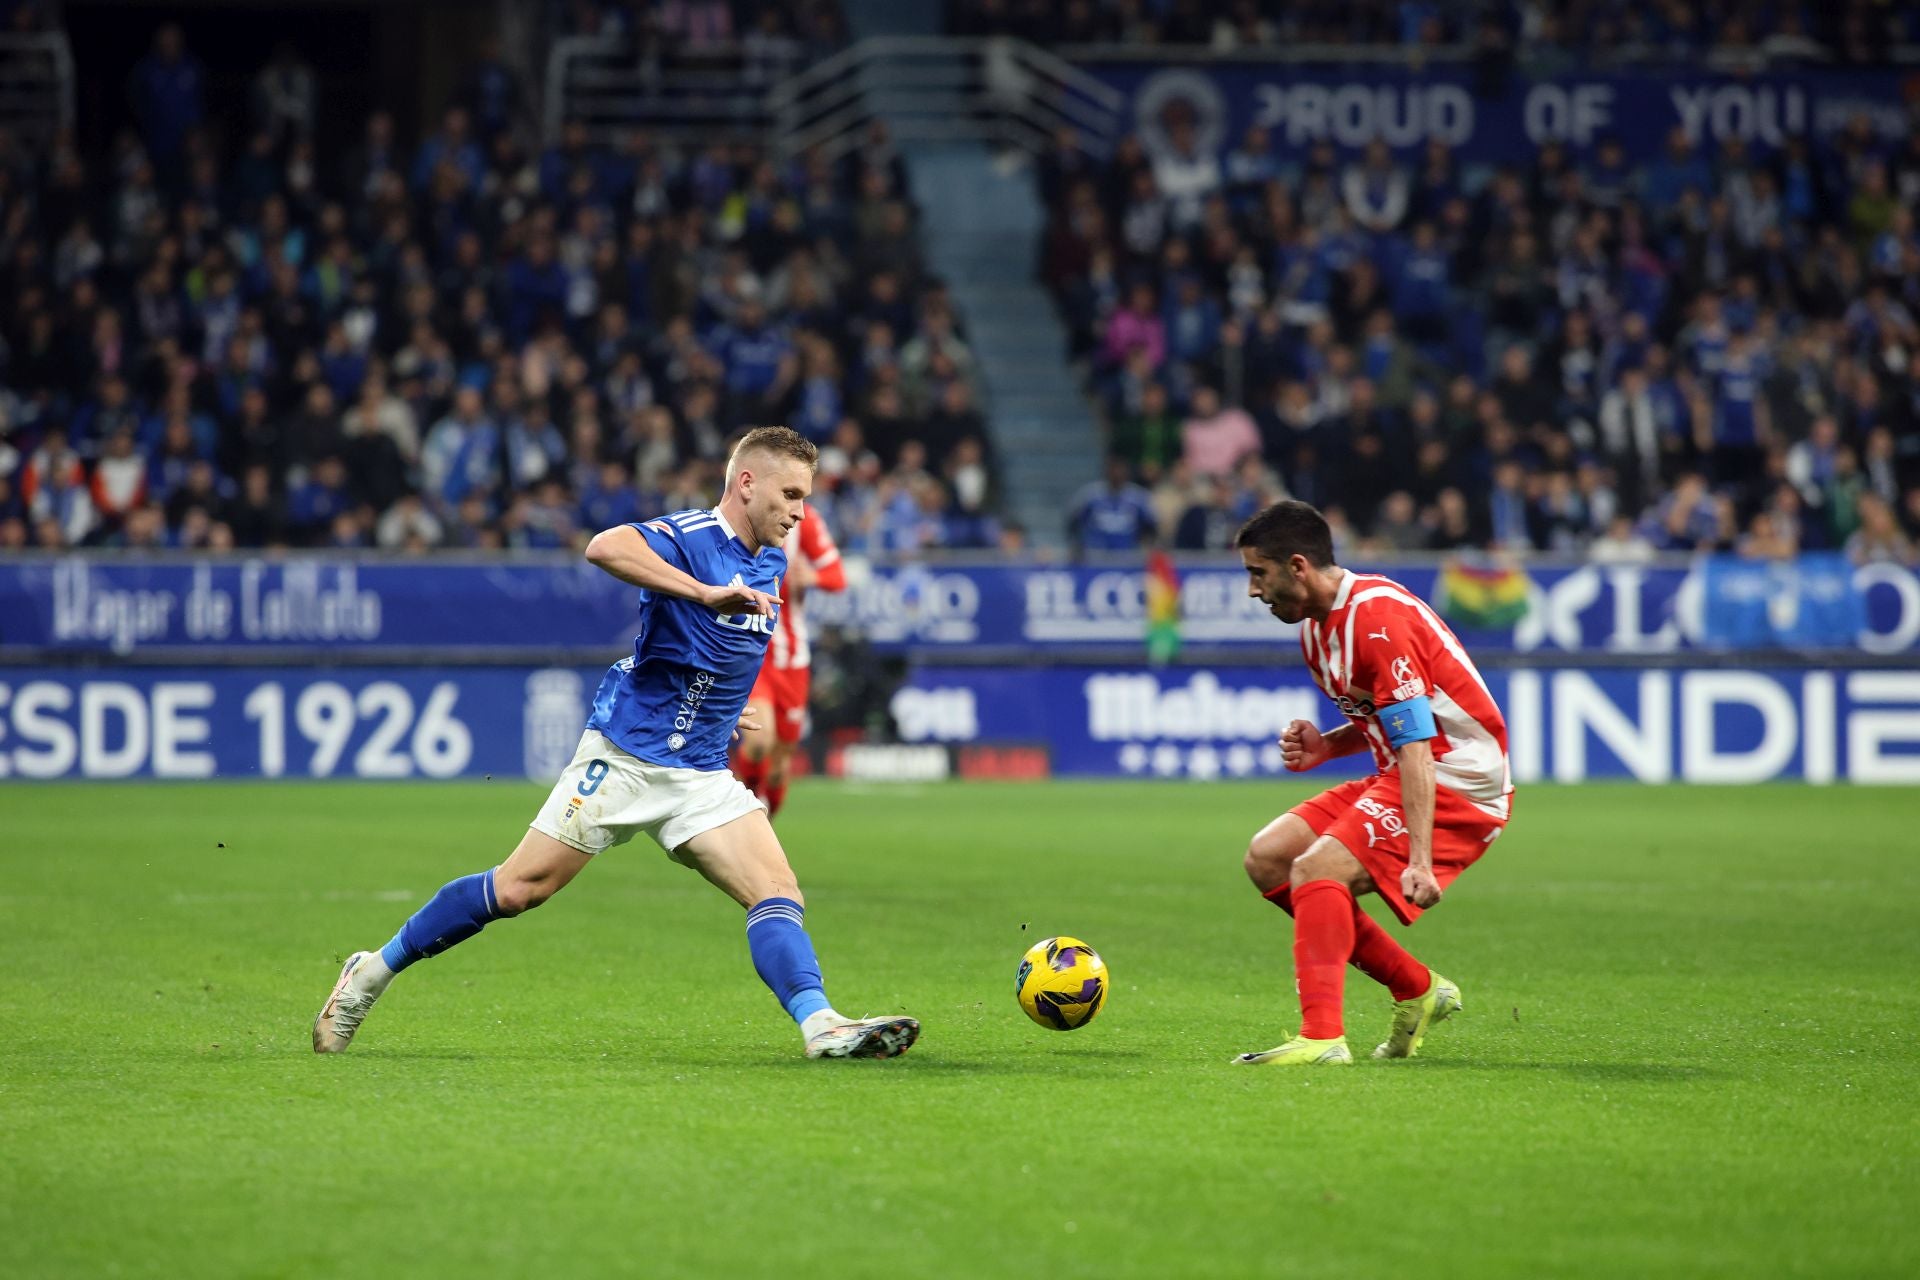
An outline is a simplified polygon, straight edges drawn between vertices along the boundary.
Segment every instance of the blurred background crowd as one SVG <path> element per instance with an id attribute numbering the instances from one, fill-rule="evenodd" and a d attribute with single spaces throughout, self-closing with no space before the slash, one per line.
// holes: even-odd
<path id="1" fill-rule="evenodd" d="M 1533 165 L 1466 180 L 1443 144 L 1403 163 L 1378 143 L 1348 158 L 1322 144 L 1300 166 L 1277 165 L 1257 128 L 1220 157 L 1171 155 L 1154 164 L 1131 138 L 1109 163 L 1093 163 L 1066 135 L 1041 174 L 1052 213 L 1040 267 L 1071 323 L 1075 352 L 1109 417 L 1116 464 L 1080 513 L 1087 542 L 1114 546 L 1150 530 L 1182 547 L 1220 546 L 1233 522 L 1280 490 L 1338 511 L 1345 536 L 1391 551 L 1486 546 L 1627 556 L 1701 548 L 1886 550 L 1903 556 L 1920 512 L 1920 248 L 1912 213 L 1920 194 L 1920 134 L 1889 154 L 1858 128 L 1816 152 L 1797 138 L 1772 155 L 1736 143 L 1705 155 L 1677 130 L 1660 161 L 1634 170 L 1606 143 L 1581 160 L 1550 144 Z"/>
<path id="2" fill-rule="evenodd" d="M 996 457 L 965 318 L 927 262 L 905 164 L 881 123 L 837 161 L 745 144 L 670 147 L 639 129 L 604 147 L 573 121 L 543 145 L 528 123 L 525 88 L 495 48 L 483 53 L 444 112 L 408 137 L 382 105 L 343 121 L 291 42 L 258 69 L 242 111 L 215 112 L 201 65 L 177 26 L 162 26 L 128 82 L 129 126 L 91 145 L 67 134 L 40 151 L 0 137 L 0 547 L 374 547 L 411 551 L 565 547 L 616 521 L 712 501 L 730 436 L 752 423 L 786 421 L 823 448 L 817 506 L 852 551 L 1020 550 L 1028 533 L 996 515 Z M 1239 520 L 1281 493 L 1323 505 L 1347 545 L 1398 551 L 1482 548 L 1623 558 L 1714 547 L 1770 556 L 1820 548 L 1908 561 L 1920 520 L 1920 131 L 1891 147 L 1863 123 L 1826 139 L 1700 149 L 1678 130 L 1657 162 L 1633 167 L 1608 140 L 1580 153 L 1548 144 L 1524 167 L 1469 171 L 1446 148 L 1279 151 L 1258 127 L 1210 154 L 1177 117 L 1157 155 L 1130 136 L 1102 158 L 1068 130 L 1033 168 L 1049 217 L 1033 261 L 1071 331 L 1070 359 L 1108 429 L 1108 472 L 1062 518 L 1082 549 L 1223 548 Z M 1280 6 L 1165 0 L 962 0 L 949 7 L 951 29 L 1063 42 L 1189 43 L 1227 50 L 1316 41 L 1446 46 L 1548 62 L 1598 48 L 1859 62 L 1920 33 L 1902 5 L 1582 2 L 1464 5 L 1369 0 Z M 844 42 L 845 18 L 832 3 L 655 2 L 556 6 L 564 29 L 630 40 L 641 58 L 695 59 L 708 44 L 749 51 L 746 73 L 770 80 Z M 17 31 L 48 20 L 43 5 L 9 10 Z"/>
<path id="3" fill-rule="evenodd" d="M 754 423 L 786 421 L 823 447 L 821 505 L 853 549 L 995 545 L 987 449 L 967 345 L 942 283 L 925 272 L 903 164 L 880 124 L 842 161 L 779 161 L 754 145 L 670 149 L 634 132 L 619 149 L 590 147 L 578 123 L 547 147 L 530 146 L 514 115 L 519 89 L 497 60 L 474 66 L 468 88 L 421 138 L 400 137 L 390 112 L 375 108 L 330 164 L 315 135 L 328 111 L 299 52 L 285 44 L 255 78 L 245 121 L 213 119 L 200 65 L 177 27 L 162 27 L 128 87 L 136 124 L 94 155 L 64 139 L 42 158 L 0 138 L 0 284 L 11 298 L 0 341 L 0 546 L 482 548 L 565 547 L 618 520 L 711 501 L 731 435 Z M 646 5 L 654 32 L 698 37 L 722 5 Z M 805 50 L 784 6 L 767 4 L 734 20 Z M 815 37 L 834 28 L 817 4 L 800 13 Z M 612 19 L 599 10 L 573 15 L 596 30 Z"/>
<path id="4" fill-rule="evenodd" d="M 1044 44 L 1202 47 L 1213 53 L 1257 53 L 1301 46 L 1402 46 L 1412 51 L 1465 47 L 1492 65 L 1523 58 L 1533 70 L 1549 72 L 1593 61 L 1619 66 L 1677 63 L 1729 70 L 1807 63 L 1882 64 L 1892 48 L 1920 40 L 1920 12 L 1914 6 L 1861 0 L 1814 4 L 1785 0 L 1288 0 L 1284 4 L 1255 0 L 951 0 L 947 28 L 957 35 L 1013 35 Z"/>

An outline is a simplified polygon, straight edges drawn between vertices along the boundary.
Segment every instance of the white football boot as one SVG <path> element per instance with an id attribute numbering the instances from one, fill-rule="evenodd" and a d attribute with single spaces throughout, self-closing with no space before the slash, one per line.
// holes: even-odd
<path id="1" fill-rule="evenodd" d="M 354 983 L 355 972 L 366 962 L 377 957 L 375 952 L 355 952 L 348 958 L 334 987 L 313 1025 L 313 1048 L 316 1053 L 340 1053 L 349 1046 L 362 1021 L 385 988 L 385 983 L 369 988 Z"/>
<path id="2" fill-rule="evenodd" d="M 920 1032 L 920 1024 L 910 1016 L 851 1020 L 831 1025 L 809 1036 L 805 1043 L 805 1056 L 810 1059 L 825 1058 L 888 1058 L 901 1055 L 915 1043 Z"/>

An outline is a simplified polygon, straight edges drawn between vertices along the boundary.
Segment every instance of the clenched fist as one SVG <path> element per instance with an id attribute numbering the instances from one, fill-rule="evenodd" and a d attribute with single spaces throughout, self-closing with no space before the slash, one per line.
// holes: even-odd
<path id="1" fill-rule="evenodd" d="M 1289 771 L 1301 772 L 1313 769 L 1331 757 L 1324 736 L 1311 722 L 1297 718 L 1283 732 L 1279 740 L 1284 767 Z"/>

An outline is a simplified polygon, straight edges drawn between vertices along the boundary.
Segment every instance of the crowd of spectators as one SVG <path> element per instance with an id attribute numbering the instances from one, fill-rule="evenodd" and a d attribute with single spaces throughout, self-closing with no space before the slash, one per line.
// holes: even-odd
<path id="1" fill-rule="evenodd" d="M 1317 45 L 1365 45 L 1467 51 L 1491 63 L 1518 60 L 1533 68 L 1560 68 L 1580 64 L 1682 63 L 1736 69 L 1808 63 L 1878 64 L 1897 46 L 1920 42 L 1920 7 L 1867 0 L 1838 0 L 1824 5 L 1792 0 L 1365 0 L 949 0 L 948 29 L 962 35 L 1009 35 L 1048 45 L 1202 46 L 1223 54 Z"/>
<path id="2" fill-rule="evenodd" d="M 164 26 L 130 86 L 139 124 L 94 155 L 63 138 L 39 155 L 0 133 L 0 456 L 0 548 L 325 546 L 474 549 L 567 546 L 622 518 L 713 501 L 729 437 L 757 421 L 788 421 L 823 446 L 817 505 L 850 549 L 889 552 L 1020 545 L 994 517 L 993 468 L 964 321 L 922 260 L 904 166 L 882 126 L 837 164 L 731 144 L 677 153 L 640 135 L 597 148 L 577 124 L 541 149 L 515 123 L 519 84 L 496 55 L 476 66 L 459 101 L 411 144 L 379 110 L 338 158 L 317 148 L 318 81 L 290 47 L 259 70 L 243 118 L 210 124 L 205 77 L 175 28 Z M 1199 154 L 1190 125 L 1174 117 L 1160 155 L 1132 137 L 1098 160 L 1064 132 L 1037 173 L 1050 213 L 1039 262 L 1072 333 L 1072 355 L 1106 414 L 1114 460 L 1072 515 L 1076 540 L 1092 548 L 1219 548 L 1257 506 L 1287 492 L 1326 506 L 1344 544 L 1385 551 L 1486 547 L 1624 557 L 1716 547 L 1774 555 L 1821 548 L 1907 560 L 1920 530 L 1920 130 L 1891 148 L 1863 121 L 1824 141 L 1701 151 L 1680 131 L 1651 165 L 1630 166 L 1615 142 L 1578 154 L 1550 144 L 1527 167 L 1467 173 L 1445 146 L 1284 155 L 1256 128 L 1220 156 Z M 662 4 L 573 6 L 582 24 L 640 13 L 684 29 L 686 14 Z"/>
<path id="3" fill-rule="evenodd" d="M 0 137 L 0 453 L 0 548 L 295 546 L 476 549 L 569 546 L 618 521 L 715 501 L 730 437 L 754 423 L 786 421 L 823 446 L 816 502 L 850 549 L 997 545 L 989 461 L 970 351 L 944 285 L 925 271 L 901 157 L 877 125 L 840 164 L 812 155 L 784 164 L 751 145 L 673 152 L 635 134 L 617 149 L 593 148 L 577 124 L 544 150 L 528 146 L 510 116 L 518 89 L 498 64 L 477 68 L 468 93 L 409 146 L 386 111 L 374 111 L 336 166 L 315 149 L 316 79 L 289 47 L 264 68 L 230 146 L 210 125 L 204 73 L 171 25 L 133 76 L 139 127 L 94 156 L 61 139 L 42 157 Z"/>
<path id="4" fill-rule="evenodd" d="M 1677 129 L 1653 164 L 1631 167 L 1614 141 L 1581 156 L 1549 144 L 1530 166 L 1466 175 L 1444 144 L 1405 158 L 1378 144 L 1346 156 L 1323 144 L 1287 165 L 1256 127 L 1220 158 L 1197 153 L 1191 127 L 1176 118 L 1165 155 L 1151 156 L 1131 137 L 1102 163 L 1064 133 L 1038 175 L 1051 211 L 1039 265 L 1071 328 L 1075 355 L 1106 412 L 1116 464 L 1075 513 L 1077 537 L 1090 547 L 1127 547 L 1152 538 L 1185 548 L 1220 547 L 1237 519 L 1283 491 L 1327 507 L 1343 540 L 1381 551 L 1478 547 L 1620 556 L 1719 548 L 1774 554 L 1830 548 L 1907 559 L 1920 525 L 1920 236 L 1920 131 L 1892 149 L 1861 121 L 1818 146 L 1796 137 L 1771 154 L 1735 141 L 1706 153 Z"/>

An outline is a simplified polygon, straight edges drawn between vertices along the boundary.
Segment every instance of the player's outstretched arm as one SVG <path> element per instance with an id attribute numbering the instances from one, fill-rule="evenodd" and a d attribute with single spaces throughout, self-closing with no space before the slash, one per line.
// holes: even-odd
<path id="1" fill-rule="evenodd" d="M 648 545 L 646 538 L 629 524 L 602 531 L 589 542 L 585 554 L 588 562 L 631 585 L 693 601 L 723 614 L 754 613 L 771 616 L 778 598 L 745 586 L 717 586 L 705 583 L 666 561 Z"/>

